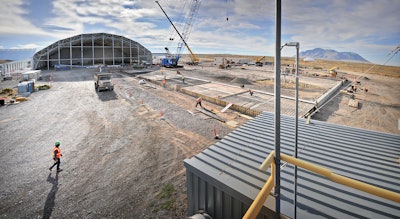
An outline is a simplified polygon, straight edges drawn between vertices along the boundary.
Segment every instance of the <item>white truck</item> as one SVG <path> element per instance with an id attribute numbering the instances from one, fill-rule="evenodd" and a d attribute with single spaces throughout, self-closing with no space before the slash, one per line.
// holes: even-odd
<path id="1" fill-rule="evenodd" d="M 114 89 L 114 85 L 113 85 L 111 80 L 112 76 L 112 73 L 98 73 L 94 74 L 94 83 L 96 91 L 99 92 L 102 90 L 108 90 L 112 91 Z"/>

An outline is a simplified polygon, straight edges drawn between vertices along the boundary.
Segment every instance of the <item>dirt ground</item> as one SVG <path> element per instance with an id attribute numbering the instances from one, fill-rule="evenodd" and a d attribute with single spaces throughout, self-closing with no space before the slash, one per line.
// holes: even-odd
<path id="1" fill-rule="evenodd" d="M 313 115 L 312 119 L 354 127 L 388 133 L 400 134 L 400 77 L 393 77 L 355 72 L 349 72 L 343 76 L 351 82 L 349 86 L 355 84 L 359 87 L 356 93 L 341 92 L 333 98 Z M 244 78 L 255 83 L 245 86 L 253 89 L 265 91 L 273 93 L 273 79 L 274 75 L 272 66 L 265 66 L 261 68 L 253 66 L 249 66 L 246 70 L 242 70 L 239 66 L 229 70 L 218 70 L 210 65 L 206 67 L 202 66 L 192 67 L 182 73 L 196 77 L 201 77 L 206 79 L 228 83 L 235 78 Z M 334 86 L 338 81 L 324 77 L 310 77 L 302 76 L 300 80 L 299 98 L 314 101 L 325 92 Z M 295 91 L 293 83 L 294 78 L 287 76 L 280 79 L 288 82 L 282 86 L 281 94 L 287 96 L 294 97 Z M 350 99 L 356 99 L 359 103 L 358 109 L 348 106 Z M 318 74 L 322 75 L 327 73 L 322 71 L 312 70 L 307 70 L 308 75 L 314 74 Z M 392 73 L 399 75 L 400 68 L 398 72 Z M 368 90 L 366 93 L 365 88 Z"/>
<path id="2" fill-rule="evenodd" d="M 342 92 L 335 97 L 321 109 L 319 113 L 316 113 L 313 117 L 313 119 L 354 127 L 382 132 L 397 134 L 400 134 L 400 78 L 357 73 L 353 73 L 349 78 L 356 78 L 360 85 L 356 93 L 350 93 Z M 355 108 L 348 106 L 350 99 L 356 99 L 359 103 L 359 107 Z M 367 88 L 368 92 L 365 92 L 365 88 Z M 360 90 L 360 88 L 364 88 L 364 90 Z"/>
<path id="3" fill-rule="evenodd" d="M 0 164 L 1 177 L 0 186 L 0 218 L 160 218 L 183 218 L 186 214 L 186 190 L 183 160 L 196 154 L 216 141 L 214 137 L 214 127 L 221 137 L 232 131 L 226 125 L 193 112 L 196 99 L 171 91 L 166 91 L 159 87 L 152 89 L 139 86 L 135 78 L 115 74 L 114 82 L 116 86 L 114 91 L 95 93 L 91 72 L 75 71 L 73 72 L 54 72 L 54 81 L 51 89 L 34 93 L 30 96 L 28 101 L 0 107 L 0 124 L 1 133 Z M 64 170 L 59 174 L 47 170 L 52 163 L 51 150 L 55 141 L 60 141 L 63 154 L 61 166 Z M 210 104 L 204 103 L 206 107 L 213 108 Z"/>
<path id="4" fill-rule="evenodd" d="M 113 81 L 116 85 L 114 91 L 95 92 L 92 77 L 95 70 L 74 70 L 57 72 L 49 71 L 43 72 L 44 83 L 51 85 L 51 89 L 36 92 L 29 96 L 27 101 L 0 107 L 0 176 L 0 218 L 184 218 L 186 214 L 186 178 L 183 160 L 193 156 L 217 141 L 214 137 L 214 128 L 221 137 L 231 132 L 234 128 L 194 111 L 195 98 L 156 85 L 146 86 L 140 85 L 135 75 L 115 73 Z M 368 79 L 358 74 L 360 82 L 368 87 L 368 92 L 357 92 L 354 98 L 360 101 L 360 108 L 352 108 L 348 106 L 349 94 L 339 94 L 312 118 L 339 124 L 396 134 L 400 134 L 397 123 L 400 117 L 399 78 L 368 75 Z M 195 77 L 227 83 L 236 77 L 242 77 L 253 81 L 265 79 L 261 72 L 255 71 L 218 71 L 200 67 L 192 67 L 181 71 L 189 77 Z M 52 163 L 51 150 L 55 141 L 60 141 L 63 154 L 61 166 L 64 170 L 59 173 L 47 170 Z M 229 110 L 224 114 L 219 114 L 227 119 L 236 121 L 240 126 L 249 119 L 236 112 Z M 247 86 L 257 89 L 270 91 L 273 87 L 255 83 Z M 208 109 L 218 111 L 224 107 L 202 102 Z M 15 82 L 0 82 L 0 87 L 15 86 Z M 282 94 L 293 95 L 293 89 L 285 89 Z M 303 90 L 305 98 L 310 98 L 314 95 L 307 95 L 308 90 Z M 53 81 L 47 82 L 51 73 Z"/>

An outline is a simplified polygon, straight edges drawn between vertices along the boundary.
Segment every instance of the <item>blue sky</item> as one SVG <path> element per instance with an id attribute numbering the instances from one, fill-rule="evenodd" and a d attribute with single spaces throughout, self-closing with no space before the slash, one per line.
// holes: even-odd
<path id="1" fill-rule="evenodd" d="M 92 33 L 103 32 L 124 36 L 138 42 L 153 52 L 159 53 L 164 52 L 164 47 L 169 47 L 171 51 L 175 51 L 179 37 L 174 32 L 171 26 L 159 7 L 153 0 L 2 0 L 2 12 L 0 16 L 0 48 L 34 48 L 41 49 L 61 39 L 84 33 Z M 282 0 L 282 43 L 294 41 L 300 42 L 300 51 L 317 48 L 332 49 L 342 52 L 356 52 L 373 63 L 382 64 L 388 61 L 390 52 L 400 45 L 400 0 L 395 0 Z M 194 53 L 209 53 L 255 55 L 263 55 L 274 56 L 275 40 L 275 0 L 202 0 L 198 13 L 194 20 L 188 43 Z M 179 24 L 183 19 L 187 10 L 184 6 L 193 0 L 158 0 L 171 19 Z M 400 66 L 400 52 L 386 64 Z M 295 49 L 286 48 L 282 50 L 282 56 L 291 56 L 295 55 Z M 171 37 L 176 40 L 170 42 Z M 187 49 L 182 52 L 187 53 Z"/>

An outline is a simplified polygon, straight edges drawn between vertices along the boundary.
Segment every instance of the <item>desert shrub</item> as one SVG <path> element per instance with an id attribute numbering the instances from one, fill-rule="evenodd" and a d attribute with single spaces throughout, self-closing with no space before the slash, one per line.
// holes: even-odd
<path id="1" fill-rule="evenodd" d="M 0 93 L 1 94 L 8 94 L 13 93 L 13 89 L 11 88 L 3 88 Z"/>
<path id="2" fill-rule="evenodd" d="M 40 85 L 36 87 L 38 88 L 36 89 L 41 90 L 45 90 L 50 89 L 50 85 Z"/>

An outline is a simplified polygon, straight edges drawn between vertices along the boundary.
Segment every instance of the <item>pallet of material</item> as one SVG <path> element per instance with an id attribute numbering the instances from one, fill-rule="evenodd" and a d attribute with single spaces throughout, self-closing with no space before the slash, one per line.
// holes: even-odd
<path id="1" fill-rule="evenodd" d="M 350 99 L 348 104 L 349 106 L 354 108 L 358 108 L 359 104 L 358 100 Z"/>

